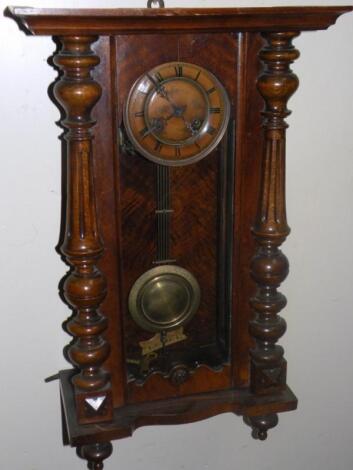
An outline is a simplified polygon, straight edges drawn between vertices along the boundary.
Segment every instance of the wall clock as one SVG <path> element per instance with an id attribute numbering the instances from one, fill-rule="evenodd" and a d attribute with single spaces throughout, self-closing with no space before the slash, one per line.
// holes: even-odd
<path id="1" fill-rule="evenodd" d="M 302 31 L 326 29 L 351 6 L 218 9 L 152 9 L 76 10 L 12 8 L 7 11 L 29 34 L 54 35 L 61 45 L 53 60 L 62 73 L 54 87 L 55 99 L 65 111 L 64 125 L 67 152 L 65 228 L 61 251 L 72 268 L 63 285 L 64 295 L 74 312 L 66 327 L 74 339 L 67 351 L 74 368 L 59 372 L 66 444 L 77 447 L 79 455 L 88 461 L 90 468 L 99 470 L 112 451 L 111 440 L 130 436 L 138 426 L 192 422 L 229 411 L 243 416 L 256 438 L 265 439 L 269 429 L 278 423 L 278 413 L 295 409 L 298 401 L 286 383 L 286 365 L 283 348 L 277 343 L 287 327 L 280 314 L 287 301 L 278 289 L 288 273 L 288 262 L 280 247 L 289 233 L 285 207 L 285 135 L 288 100 L 298 87 L 298 80 L 290 66 L 300 55 L 292 42 Z"/>

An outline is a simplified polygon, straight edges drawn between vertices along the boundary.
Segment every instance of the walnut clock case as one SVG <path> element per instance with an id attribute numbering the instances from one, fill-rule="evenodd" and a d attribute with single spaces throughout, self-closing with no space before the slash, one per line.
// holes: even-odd
<path id="1" fill-rule="evenodd" d="M 64 296 L 74 312 L 66 326 L 73 339 L 67 353 L 75 369 L 60 372 L 60 380 L 65 442 L 78 448 L 79 455 L 88 461 L 89 468 L 99 470 L 112 451 L 111 440 L 129 436 L 138 426 L 192 422 L 225 412 L 240 414 L 253 429 L 253 436 L 263 440 L 278 421 L 277 413 L 296 409 L 297 399 L 286 384 L 286 363 L 283 349 L 277 342 L 287 327 L 279 314 L 287 300 L 277 289 L 288 274 L 288 262 L 280 247 L 289 233 L 285 205 L 285 137 L 288 100 L 298 87 L 298 80 L 290 66 L 300 55 L 291 42 L 303 31 L 325 29 L 352 6 L 219 9 L 140 9 L 84 10 L 9 8 L 7 12 L 29 34 L 54 36 L 60 46 L 53 60 L 60 73 L 53 92 L 63 114 L 64 138 L 67 143 L 65 233 L 61 249 L 71 269 L 63 284 Z"/>

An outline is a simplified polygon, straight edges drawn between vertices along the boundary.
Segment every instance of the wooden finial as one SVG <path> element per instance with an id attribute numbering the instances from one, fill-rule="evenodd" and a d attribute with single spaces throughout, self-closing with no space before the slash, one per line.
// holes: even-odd
<path id="1" fill-rule="evenodd" d="M 77 452 L 79 456 L 83 459 L 87 460 L 88 464 L 88 468 L 91 470 L 102 470 L 104 466 L 103 461 L 109 457 L 112 453 L 113 448 L 111 442 L 102 442 L 104 443 L 99 443 L 84 445 L 77 448 Z"/>

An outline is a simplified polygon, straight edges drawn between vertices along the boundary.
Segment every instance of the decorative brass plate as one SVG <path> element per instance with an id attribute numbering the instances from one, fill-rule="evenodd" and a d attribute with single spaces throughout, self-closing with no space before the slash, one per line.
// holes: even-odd
<path id="1" fill-rule="evenodd" d="M 181 326 L 189 322 L 198 309 L 200 301 L 200 288 L 197 280 L 190 272 L 185 269 L 178 266 L 164 265 L 150 269 L 139 277 L 134 284 L 130 292 L 128 304 L 130 313 L 137 324 L 147 331 L 154 332 L 160 332 L 170 330 Z"/>

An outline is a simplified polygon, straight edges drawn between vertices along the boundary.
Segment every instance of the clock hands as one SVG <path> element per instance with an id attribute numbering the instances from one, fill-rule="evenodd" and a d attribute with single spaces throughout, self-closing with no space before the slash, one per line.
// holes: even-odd
<path id="1" fill-rule="evenodd" d="M 173 117 L 179 117 L 184 121 L 185 126 L 192 136 L 196 135 L 201 127 L 202 123 L 201 119 L 195 119 L 191 122 L 187 121 L 184 115 L 187 106 L 186 104 L 181 106 L 176 104 L 170 97 L 168 92 L 164 86 L 157 80 L 156 80 L 148 73 L 147 76 L 154 86 L 157 93 L 163 98 L 169 102 L 172 107 L 173 113 L 166 118 L 156 118 L 165 123 Z M 162 131 L 163 127 L 160 129 L 150 129 L 147 133 L 153 132 L 153 130 Z"/>
<path id="2" fill-rule="evenodd" d="M 167 91 L 163 85 L 157 81 L 149 74 L 147 74 L 148 79 L 151 81 L 155 88 L 158 94 L 162 97 L 166 99 L 170 102 L 170 99 Z"/>
<path id="3" fill-rule="evenodd" d="M 202 123 L 200 119 L 195 118 L 191 123 L 185 119 L 184 113 L 187 108 L 186 104 L 181 106 L 174 103 L 170 98 L 166 89 L 161 85 L 154 82 L 156 87 L 156 90 L 158 94 L 169 102 L 173 109 L 173 114 L 169 116 L 169 117 L 165 119 L 166 121 L 174 117 L 179 117 L 184 121 L 185 126 L 192 135 L 196 135 L 201 127 Z"/>
<path id="4" fill-rule="evenodd" d="M 142 137 L 143 138 L 147 137 L 150 133 L 156 132 L 159 133 L 163 131 L 166 123 L 173 117 L 176 115 L 172 114 L 165 118 L 164 117 L 152 118 L 151 121 L 151 127 L 146 127 L 140 131 L 140 133 Z"/>
<path id="5" fill-rule="evenodd" d="M 181 105 L 177 105 L 171 98 L 166 88 L 157 80 L 149 74 L 147 74 L 148 79 L 151 81 L 156 91 L 159 96 L 167 101 L 171 105 L 172 109 L 172 114 L 165 118 L 163 117 L 153 118 L 151 121 L 152 127 L 144 130 L 143 138 L 149 134 L 154 131 L 159 132 L 163 131 L 164 127 L 170 119 L 174 117 L 182 119 L 186 128 L 190 133 L 193 136 L 197 135 L 202 125 L 203 121 L 197 118 L 193 119 L 191 123 L 185 118 L 184 113 L 187 108 L 187 104 Z"/>
<path id="6" fill-rule="evenodd" d="M 168 93 L 164 87 L 161 88 L 163 89 L 159 92 L 157 88 L 157 92 L 158 94 L 169 102 L 173 109 L 173 116 L 177 117 L 181 117 L 187 106 L 188 105 L 180 106 L 179 106 L 173 102 L 168 94 Z"/>
<path id="7" fill-rule="evenodd" d="M 147 74 L 147 76 L 154 86 L 156 90 L 156 91 L 161 97 L 165 99 L 170 103 L 173 108 L 175 115 L 179 115 L 184 111 L 181 109 L 186 108 L 186 105 L 181 107 L 175 104 L 170 97 L 167 90 L 166 89 L 162 84 L 157 81 L 149 74 Z"/>

